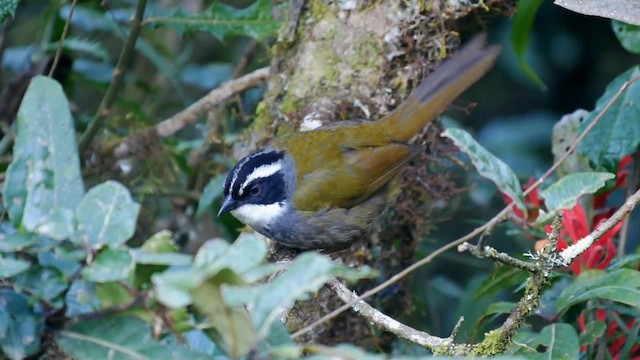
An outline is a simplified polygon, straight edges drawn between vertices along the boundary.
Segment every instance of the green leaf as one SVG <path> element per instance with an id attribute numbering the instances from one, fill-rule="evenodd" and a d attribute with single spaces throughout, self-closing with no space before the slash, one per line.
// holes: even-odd
<path id="1" fill-rule="evenodd" d="M 10 289 L 0 289 L 0 347 L 4 355 L 12 359 L 23 359 L 28 355 L 34 355 L 40 348 L 40 334 L 43 328 L 44 320 L 40 315 L 33 314 L 29 307 L 29 301 L 26 296 L 16 293 Z"/>
<path id="2" fill-rule="evenodd" d="M 208 241 L 202 246 L 196 255 L 194 262 L 195 267 L 203 270 L 205 275 L 210 276 L 215 274 L 223 268 L 229 268 L 238 274 L 242 274 L 254 268 L 262 263 L 267 253 L 267 249 L 264 241 L 257 238 L 254 233 L 243 233 L 229 246 L 223 241 Z"/>
<path id="3" fill-rule="evenodd" d="M 79 261 L 75 260 L 66 259 L 60 256 L 61 254 L 57 253 L 53 251 L 41 253 L 38 254 L 38 263 L 42 266 L 47 266 L 52 267 L 60 271 L 63 275 L 67 277 L 71 277 L 80 269 L 81 265 Z"/>
<path id="4" fill-rule="evenodd" d="M 490 305 L 484 311 L 479 318 L 477 322 L 478 326 L 488 317 L 493 315 L 506 314 L 510 313 L 512 309 L 513 309 L 519 304 L 512 302 L 498 302 Z"/>
<path id="5" fill-rule="evenodd" d="M 565 176 L 539 193 L 545 200 L 545 204 L 550 213 L 562 209 L 569 209 L 575 206 L 577 199 L 581 196 L 587 194 L 593 194 L 604 186 L 606 181 L 615 178 L 614 174 L 603 172 L 585 172 L 581 173 L 576 173 Z"/>
<path id="6" fill-rule="evenodd" d="M 24 289 L 28 290 L 29 294 L 33 297 L 50 301 L 54 299 L 65 291 L 69 285 L 63 274 L 54 268 L 37 266 L 38 267 L 33 267 L 17 276 L 15 282 L 15 289 L 20 292 Z"/>
<path id="7" fill-rule="evenodd" d="M 154 285 L 156 292 L 156 296 L 159 301 L 168 307 L 176 309 L 190 305 L 192 301 L 191 291 L 197 287 L 202 282 L 204 277 L 200 274 L 190 269 L 188 270 L 180 270 L 166 271 L 160 274 L 156 273 L 152 275 L 151 279 Z"/>
<path id="8" fill-rule="evenodd" d="M 109 62 L 109 54 L 99 41 L 70 36 L 66 38 L 63 43 L 63 49 L 74 54 L 83 53 L 97 58 L 105 62 Z M 50 43 L 45 47 L 46 51 L 56 51 L 60 43 L 56 41 Z"/>
<path id="9" fill-rule="evenodd" d="M 221 197 L 223 193 L 223 186 L 226 176 L 224 175 L 219 175 L 210 180 L 203 190 L 201 195 L 199 201 L 196 213 L 196 217 L 200 216 L 206 211 L 210 209 L 214 201 Z"/>
<path id="10" fill-rule="evenodd" d="M 0 22 L 4 22 L 8 17 L 13 17 L 17 8 L 18 4 L 20 0 L 0 0 Z"/>
<path id="11" fill-rule="evenodd" d="M 629 254 L 622 257 L 617 257 L 608 265 L 608 270 L 614 270 L 628 267 L 629 268 L 638 268 L 638 264 L 640 261 L 640 254 L 636 253 L 637 254 Z"/>
<path id="12" fill-rule="evenodd" d="M 450 138 L 459 149 L 468 155 L 479 173 L 484 177 L 494 182 L 500 190 L 512 199 L 518 208 L 526 212 L 526 208 L 522 193 L 521 185 L 516 176 L 509 166 L 492 154 L 473 139 L 470 134 L 461 129 L 449 128 L 442 133 L 442 136 Z"/>
<path id="13" fill-rule="evenodd" d="M 134 360 L 150 359 L 213 359 L 213 357 L 191 351 L 178 345 L 168 345 L 157 342 L 151 337 L 152 331 L 150 325 L 139 319 L 131 317 L 117 317 L 113 318 L 103 318 L 75 323 L 67 329 L 58 331 L 55 336 L 56 341 L 63 351 L 78 360 L 109 359 L 130 359 Z"/>
<path id="14" fill-rule="evenodd" d="M 511 43 L 515 50 L 519 65 L 523 71 L 541 90 L 546 91 L 547 87 L 527 62 L 525 58 L 526 51 L 529 45 L 531 32 L 537 11 L 544 1 L 542 0 L 518 0 L 517 10 L 513 18 L 513 26 L 511 34 Z"/>
<path id="15" fill-rule="evenodd" d="M 640 81 L 636 81 L 628 87 L 624 93 L 612 105 L 578 147 L 578 151 L 587 156 L 595 169 L 616 173 L 619 161 L 623 156 L 633 153 L 640 144 L 640 124 L 637 120 L 640 116 Z M 607 87 L 604 94 L 598 100 L 595 108 L 589 115 L 582 124 L 582 132 L 592 122 L 619 90 L 624 83 L 640 74 L 640 66 L 635 66 L 613 80 Z"/>
<path id="16" fill-rule="evenodd" d="M 518 355 L 526 355 L 526 359 L 533 359 L 540 360 L 544 359 L 555 360 L 568 360 L 579 359 L 580 352 L 578 336 L 575 329 L 571 325 L 564 323 L 556 323 L 543 328 L 539 334 L 518 334 L 514 340 L 514 344 L 526 344 L 527 348 L 522 347 Z M 540 345 L 546 348 L 544 353 L 540 353 L 534 350 Z"/>
<path id="17" fill-rule="evenodd" d="M 348 280 L 355 280 L 367 277 L 371 277 L 373 273 L 369 268 L 353 269 L 334 263 L 327 257 L 316 253 L 306 252 L 297 257 L 286 271 L 266 284 L 250 286 L 233 286 L 227 285 L 223 286 L 222 291 L 225 302 L 232 306 L 240 306 L 251 303 L 251 316 L 254 326 L 259 330 L 258 334 L 260 338 L 264 337 L 272 321 L 276 319 L 281 309 L 290 307 L 295 300 L 306 298 L 309 292 L 316 291 L 332 278 L 339 277 Z"/>
<path id="18" fill-rule="evenodd" d="M 113 181 L 108 181 L 89 190 L 76 209 L 76 217 L 78 221 L 78 227 L 81 233 L 82 242 L 93 248 L 99 248 L 105 244 L 111 247 L 117 247 L 123 244 L 133 236 L 139 211 L 140 205 L 133 201 L 129 192 L 123 185 Z"/>
<path id="19" fill-rule="evenodd" d="M 127 279 L 131 274 L 134 268 L 133 257 L 128 249 L 116 249 L 106 248 L 99 253 L 94 261 L 82 270 L 82 276 L 84 280 L 95 282 L 102 283 Z"/>
<path id="20" fill-rule="evenodd" d="M 100 303 L 95 291 L 95 284 L 77 278 L 71 285 L 70 288 L 65 297 L 66 309 L 65 315 L 68 317 L 74 317 L 83 314 L 91 313 L 97 311 L 100 307 Z"/>
<path id="21" fill-rule="evenodd" d="M 95 292 L 100 302 L 100 306 L 103 308 L 113 307 L 129 303 L 134 299 L 133 295 L 129 292 L 125 285 L 118 282 L 109 282 L 105 283 L 95 283 Z"/>
<path id="22" fill-rule="evenodd" d="M 28 233 L 24 234 L 15 233 L 8 235 L 0 235 L 0 252 L 14 252 L 23 250 L 35 243 L 38 239 L 38 235 L 32 233 Z"/>
<path id="23" fill-rule="evenodd" d="M 208 329 L 207 333 L 211 336 L 215 343 L 221 345 L 232 359 L 246 354 L 254 347 L 256 340 L 256 334 L 251 322 L 250 316 L 244 307 L 231 307 L 224 301 L 221 292 L 221 285 L 231 283 L 240 283 L 243 281 L 230 270 L 226 269 L 221 271 L 216 275 L 198 286 L 193 292 L 193 303 L 200 313 L 207 317 L 207 323 L 211 324 L 214 329 Z"/>
<path id="24" fill-rule="evenodd" d="M 558 5 L 575 12 L 586 15 L 615 19 L 631 24 L 640 25 L 640 9 L 637 5 L 637 2 L 633 0 L 603 0 L 595 1 L 573 0 L 555 0 L 554 4 Z"/>
<path id="25" fill-rule="evenodd" d="M 475 294 L 476 299 L 492 296 L 504 290 L 515 286 L 524 282 L 529 275 L 526 271 L 508 266 L 499 266 L 481 283 Z"/>
<path id="26" fill-rule="evenodd" d="M 640 26 L 628 24 L 617 20 L 612 20 L 612 26 L 613 30 L 621 44 L 628 51 L 633 53 L 640 54 Z"/>
<path id="27" fill-rule="evenodd" d="M 192 265 L 193 260 L 192 256 L 178 253 L 179 248 L 173 241 L 172 235 L 170 231 L 164 230 L 155 234 L 150 238 L 145 241 L 141 248 L 132 250 L 136 264 L 135 273 L 135 285 L 137 289 L 145 284 L 149 283 L 153 274 L 161 272 L 165 270 L 170 266 Z"/>
<path id="28" fill-rule="evenodd" d="M 280 27 L 281 22 L 274 19 L 272 15 L 271 0 L 257 0 L 252 4 L 242 9 L 227 5 L 217 1 L 207 9 L 196 14 L 188 14 L 180 8 L 169 17 L 149 17 L 144 22 L 159 25 L 166 25 L 174 27 L 181 34 L 199 31 L 208 32 L 222 41 L 229 38 L 239 36 L 247 36 L 262 41 L 275 36 Z"/>
<path id="29" fill-rule="evenodd" d="M 67 100 L 61 87 L 56 81 L 44 76 L 33 77 L 17 114 L 17 135 L 13 149 L 14 158 L 8 169 L 3 190 L 3 202 L 15 227 L 21 226 L 30 231 L 46 235 L 58 240 L 64 239 L 70 236 L 74 229 L 73 212 L 83 195 L 84 189 L 80 175 L 80 169 L 73 121 Z"/>
<path id="30" fill-rule="evenodd" d="M 580 346 L 584 345 L 588 345 L 592 344 L 604 335 L 607 325 L 603 321 L 597 320 L 593 320 L 586 323 L 586 327 L 584 331 L 580 334 L 579 339 Z"/>
<path id="31" fill-rule="evenodd" d="M 192 256 L 187 254 L 175 253 L 160 253 L 148 252 L 141 250 L 134 249 L 132 252 L 134 259 L 137 264 L 146 264 L 165 265 L 182 266 L 187 265 L 191 265 L 193 260 Z"/>
<path id="32" fill-rule="evenodd" d="M 591 270 L 583 272 L 580 275 L 574 282 L 563 291 L 557 301 L 558 311 L 563 311 L 575 304 L 597 298 L 611 300 L 635 307 L 640 307 L 640 272 L 630 269 L 621 269 L 608 272 L 600 270 Z"/>
<path id="33" fill-rule="evenodd" d="M 3 257 L 0 253 L 0 279 L 10 278 L 19 274 L 25 271 L 30 268 L 31 264 L 29 261 L 17 258 L 9 257 Z"/>

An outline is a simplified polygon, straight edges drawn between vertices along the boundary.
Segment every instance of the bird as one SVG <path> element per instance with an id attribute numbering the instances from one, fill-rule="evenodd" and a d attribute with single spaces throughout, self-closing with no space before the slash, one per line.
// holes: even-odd
<path id="1" fill-rule="evenodd" d="M 375 121 L 351 120 L 338 121 L 310 131 L 300 132 L 273 139 L 263 148 L 239 160 L 227 175 L 223 188 L 224 197 L 218 216 L 229 212 L 240 221 L 282 246 L 302 250 L 343 250 L 366 234 L 387 205 L 388 184 L 406 163 L 425 148 L 410 141 L 440 115 L 459 95 L 476 82 L 492 68 L 500 52 L 500 45 L 487 45 L 486 34 L 476 36 L 440 65 L 414 89 L 410 96 L 389 114 Z"/>

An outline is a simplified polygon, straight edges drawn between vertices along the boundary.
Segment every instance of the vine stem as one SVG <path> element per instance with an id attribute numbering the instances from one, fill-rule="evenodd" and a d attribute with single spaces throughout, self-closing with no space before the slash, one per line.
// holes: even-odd
<path id="1" fill-rule="evenodd" d="M 80 152 L 84 151 L 92 141 L 95 136 L 103 126 L 105 121 L 116 98 L 117 93 L 124 79 L 127 67 L 134 52 L 136 42 L 142 27 L 142 21 L 147 2 L 147 0 L 138 0 L 136 11 L 132 19 L 130 33 L 126 40 L 113 73 L 113 78 L 94 116 L 91 120 L 87 128 L 80 138 L 78 147 Z"/>

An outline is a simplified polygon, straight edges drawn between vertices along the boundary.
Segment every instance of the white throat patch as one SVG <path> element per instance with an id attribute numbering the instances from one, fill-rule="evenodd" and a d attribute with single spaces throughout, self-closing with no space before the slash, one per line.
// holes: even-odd
<path id="1" fill-rule="evenodd" d="M 255 227 L 263 227 L 269 224 L 285 212 L 285 207 L 279 203 L 267 204 L 269 205 L 247 204 L 243 205 L 231 211 L 230 211 L 232 215 L 245 224 Z"/>
<path id="2" fill-rule="evenodd" d="M 242 195 L 247 185 L 256 179 L 261 178 L 266 178 L 276 173 L 282 169 L 282 161 L 278 159 L 278 161 L 268 164 L 260 166 L 256 168 L 247 176 L 245 180 L 240 187 L 238 193 Z"/>

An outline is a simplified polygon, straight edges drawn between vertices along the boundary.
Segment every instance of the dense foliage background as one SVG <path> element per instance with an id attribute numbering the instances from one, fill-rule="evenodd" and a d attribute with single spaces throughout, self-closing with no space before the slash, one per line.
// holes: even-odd
<path id="1" fill-rule="evenodd" d="M 317 21 L 318 9 L 348 19 L 351 13 L 371 11 L 376 2 L 326 1 L 72 1 L 21 2 L 0 0 L 0 13 L 4 18 L 1 43 L 0 160 L 2 191 L 0 226 L 0 350 L 6 358 L 267 358 L 329 357 L 428 356 L 431 352 L 557 358 L 640 359 L 640 272 L 640 230 L 637 213 L 611 227 L 586 251 L 564 265 L 558 252 L 579 241 L 624 208 L 640 186 L 640 83 L 630 83 L 623 94 L 617 94 L 626 81 L 634 81 L 640 73 L 640 14 L 623 13 L 637 25 L 581 14 L 544 1 L 487 1 L 474 4 L 458 20 L 448 19 L 448 36 L 467 38 L 484 29 L 505 48 L 495 69 L 456 102 L 442 120 L 447 148 L 460 151 L 437 161 L 450 190 L 430 208 L 429 222 L 413 232 L 411 253 L 400 251 L 407 239 L 388 239 L 402 259 L 383 252 L 362 256 L 397 261 L 387 267 L 350 267 L 317 253 L 304 253 L 288 263 L 270 263 L 267 244 L 230 216 L 216 217 L 226 172 L 249 146 L 264 140 L 260 130 L 279 131 L 261 120 L 270 105 L 260 102 L 267 86 L 275 86 L 265 67 L 295 43 L 287 34 L 296 8 L 301 11 L 299 24 Z M 327 291 L 335 302 L 302 325 L 308 325 L 343 302 L 322 286 L 337 276 L 364 291 L 388 279 L 417 260 L 426 262 L 401 282 L 387 287 L 367 301 L 399 321 L 439 338 L 439 346 L 424 345 L 369 319 L 340 331 L 317 328 L 301 343 L 280 320 L 295 302 Z M 513 201 L 506 217 L 482 236 L 482 243 L 532 265 L 528 267 L 495 259 L 480 246 L 473 253 L 448 251 L 432 259 L 427 256 L 485 223 Z M 567 151 L 594 120 L 599 123 L 539 189 L 522 193 Z M 428 2 L 406 1 L 397 6 L 426 15 L 438 9 Z M 465 317 L 452 341 L 459 344 L 483 344 L 462 349 L 443 345 L 460 317 Z M 565 214 L 556 237 L 550 236 L 552 219 L 560 209 Z M 517 313 L 517 327 L 505 330 L 506 318 Z M 620 5 L 613 1 L 600 5 L 616 14 Z"/>

